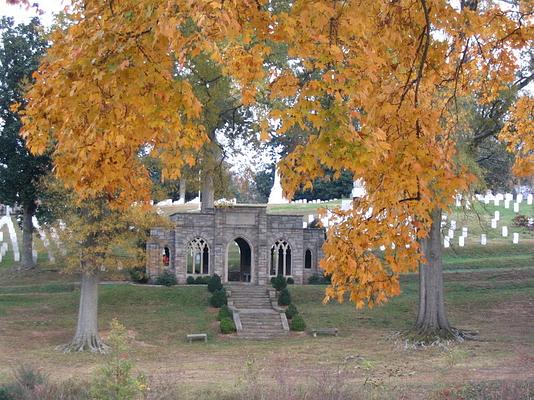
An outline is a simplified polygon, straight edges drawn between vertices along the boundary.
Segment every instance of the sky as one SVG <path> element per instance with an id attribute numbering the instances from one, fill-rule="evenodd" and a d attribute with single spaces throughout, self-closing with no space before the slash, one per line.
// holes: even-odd
<path id="1" fill-rule="evenodd" d="M 29 22 L 33 16 L 38 16 L 35 8 L 31 8 L 27 9 L 25 6 L 11 5 L 7 5 L 6 0 L 0 0 L 0 16 L 7 16 L 14 17 L 16 23 Z M 51 25 L 53 21 L 53 14 L 62 10 L 69 1 L 57 0 L 30 0 L 30 4 L 38 3 L 40 8 L 44 13 L 39 17 L 44 25 Z"/>

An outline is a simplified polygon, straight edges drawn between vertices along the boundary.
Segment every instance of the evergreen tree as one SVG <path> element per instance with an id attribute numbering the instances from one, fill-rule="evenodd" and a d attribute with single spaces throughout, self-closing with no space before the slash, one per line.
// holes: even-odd
<path id="1" fill-rule="evenodd" d="M 0 47 L 0 202 L 11 206 L 18 205 L 22 208 L 23 217 L 22 222 L 23 237 L 22 254 L 22 265 L 28 268 L 34 267 L 32 255 L 32 236 L 33 228 L 32 219 L 37 207 L 39 179 L 50 170 L 50 160 L 46 155 L 40 156 L 33 155 L 27 150 L 25 140 L 18 135 L 21 125 L 19 114 L 11 110 L 11 106 L 15 103 L 20 103 L 23 108 L 25 102 L 23 97 L 25 85 L 32 82 L 32 73 L 37 69 L 41 55 L 45 52 L 47 44 L 43 37 L 39 20 L 35 18 L 27 24 L 22 24 L 15 26 L 13 18 L 3 18 L 0 22 L 0 33 L 2 43 Z"/>

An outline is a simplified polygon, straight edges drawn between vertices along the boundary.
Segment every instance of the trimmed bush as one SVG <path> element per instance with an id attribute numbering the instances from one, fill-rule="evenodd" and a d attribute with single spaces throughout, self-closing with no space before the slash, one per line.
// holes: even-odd
<path id="1" fill-rule="evenodd" d="M 200 284 L 204 285 L 208 284 L 211 278 L 212 277 L 206 276 L 200 276 L 195 279 L 195 284 Z"/>
<path id="2" fill-rule="evenodd" d="M 289 292 L 287 288 L 286 288 L 282 290 L 281 290 L 278 297 L 278 305 L 283 306 L 288 306 L 290 303 L 291 305 L 291 297 Z"/>
<path id="3" fill-rule="evenodd" d="M 292 277 L 288 277 L 287 280 L 287 284 L 290 285 L 294 284 L 295 282 L 293 278 Z"/>
<path id="4" fill-rule="evenodd" d="M 299 314 L 299 312 L 294 304 L 289 304 L 285 312 L 286 316 L 288 319 L 292 319 L 294 317 Z"/>
<path id="5" fill-rule="evenodd" d="M 303 318 L 299 315 L 295 315 L 292 319 L 290 325 L 290 329 L 293 331 L 304 331 L 306 328 L 306 324 Z"/>
<path id="6" fill-rule="evenodd" d="M 129 272 L 131 280 L 134 282 L 143 284 L 148 282 L 149 278 L 148 279 L 148 275 L 146 272 L 146 268 L 144 267 L 135 267 L 131 269 L 130 268 Z"/>
<path id="7" fill-rule="evenodd" d="M 209 278 L 208 287 L 209 292 L 213 293 L 217 291 L 218 290 L 222 290 L 223 288 L 222 281 L 221 283 L 221 279 L 216 273 Z"/>
<path id="8" fill-rule="evenodd" d="M 233 314 L 232 312 L 227 305 L 223 305 L 220 309 L 217 318 L 217 320 L 221 321 L 226 318 L 233 319 Z"/>
<path id="9" fill-rule="evenodd" d="M 330 284 L 331 280 L 331 279 L 330 275 L 324 276 L 318 274 L 314 274 L 308 278 L 308 284 L 316 285 L 321 284 Z"/>
<path id="10" fill-rule="evenodd" d="M 214 291 L 212 296 L 210 300 L 210 304 L 214 307 L 217 308 L 221 308 L 222 306 L 227 304 L 227 297 L 226 292 L 223 287 L 222 289 Z"/>
<path id="11" fill-rule="evenodd" d="M 186 280 L 186 283 L 189 285 L 195 284 L 195 278 L 192 276 L 188 276 Z"/>
<path id="12" fill-rule="evenodd" d="M 154 284 L 168 286 L 172 286 L 177 284 L 177 282 L 175 274 L 167 270 L 165 270 L 162 274 L 157 277 Z"/>
<path id="13" fill-rule="evenodd" d="M 273 287 L 277 290 L 280 291 L 287 287 L 287 281 L 285 277 L 281 275 L 279 275 L 274 278 L 273 278 L 271 282 Z"/>
<path id="14" fill-rule="evenodd" d="M 234 323 L 232 319 L 228 318 L 223 318 L 220 322 L 220 329 L 223 334 L 228 334 L 232 333 L 236 331 L 236 328 Z"/>

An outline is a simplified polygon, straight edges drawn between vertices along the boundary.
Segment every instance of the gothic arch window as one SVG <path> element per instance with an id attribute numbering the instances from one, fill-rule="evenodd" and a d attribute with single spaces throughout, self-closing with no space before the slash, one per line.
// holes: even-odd
<path id="1" fill-rule="evenodd" d="M 186 252 L 187 252 L 187 274 L 192 275 L 209 275 L 209 267 L 210 251 L 209 247 L 207 243 L 204 239 L 200 238 L 195 238 L 188 244 Z"/>
<path id="2" fill-rule="evenodd" d="M 307 269 L 311 269 L 312 267 L 312 253 L 310 249 L 307 249 L 305 253 L 305 259 L 304 268 Z"/>
<path id="3" fill-rule="evenodd" d="M 271 248 L 271 252 L 270 275 L 272 276 L 281 275 L 286 276 L 290 276 L 292 272 L 292 268 L 291 247 L 287 242 L 282 240 L 278 240 Z"/>

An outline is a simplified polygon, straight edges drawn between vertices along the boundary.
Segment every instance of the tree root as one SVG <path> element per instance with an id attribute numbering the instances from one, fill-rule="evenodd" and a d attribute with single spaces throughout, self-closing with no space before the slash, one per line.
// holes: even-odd
<path id="1" fill-rule="evenodd" d="M 69 343 L 62 345 L 56 347 L 56 351 L 57 350 L 64 353 L 79 352 L 90 351 L 88 352 L 95 353 L 105 354 L 108 352 L 109 348 L 101 339 L 98 335 L 88 335 L 86 336 L 76 337 Z"/>
<path id="2" fill-rule="evenodd" d="M 482 340 L 477 336 L 478 332 L 449 327 L 450 328 L 416 328 L 409 330 L 395 333 L 391 338 L 398 344 L 402 344 L 403 349 L 423 349 L 429 347 L 447 347 L 455 343 L 462 342 L 469 340 Z"/>

